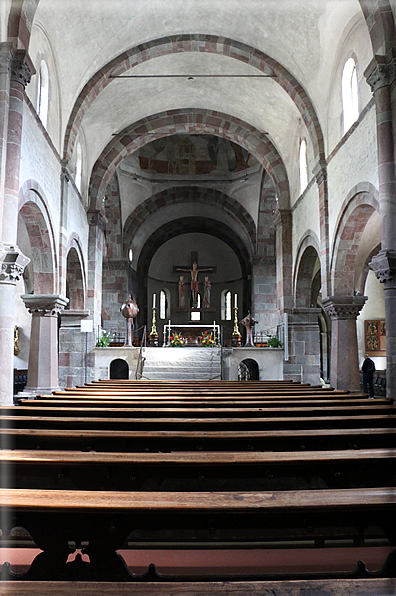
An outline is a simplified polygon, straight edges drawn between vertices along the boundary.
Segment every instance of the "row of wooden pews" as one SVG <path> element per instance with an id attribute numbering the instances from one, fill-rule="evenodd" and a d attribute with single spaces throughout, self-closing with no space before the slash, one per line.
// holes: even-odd
<path id="1" fill-rule="evenodd" d="M 235 594 L 281 594 L 282 581 L 304 581 L 301 589 L 321 589 L 331 581 L 340 594 L 353 586 L 360 590 L 393 589 L 396 572 L 395 462 L 396 452 L 395 408 L 390 401 L 291 382 L 208 382 L 101 381 L 20 401 L 16 408 L 1 407 L 1 524 L 3 544 L 12 540 L 6 535 L 13 528 L 25 528 L 41 551 L 25 575 L 17 576 L 4 564 L 1 578 L 11 594 L 40 583 L 41 594 L 69 593 L 51 582 L 80 580 L 78 593 L 93 589 L 94 582 L 128 582 L 129 593 L 139 593 L 141 581 L 151 589 L 146 593 L 177 594 L 181 583 L 193 594 L 213 592 Z M 143 575 L 132 574 L 119 552 L 132 554 L 136 548 L 260 549 L 278 556 L 292 552 L 298 558 L 302 552 L 323 553 L 326 564 L 291 571 L 283 565 L 262 572 L 202 577 L 162 575 L 153 565 Z M 342 571 L 330 561 L 341 549 L 353 564 Z M 390 556 L 378 568 L 370 568 L 370 556 L 379 549 Z M 85 554 L 67 562 L 73 550 L 82 548 Z M 363 563 L 353 559 L 353 552 L 363 553 Z"/>

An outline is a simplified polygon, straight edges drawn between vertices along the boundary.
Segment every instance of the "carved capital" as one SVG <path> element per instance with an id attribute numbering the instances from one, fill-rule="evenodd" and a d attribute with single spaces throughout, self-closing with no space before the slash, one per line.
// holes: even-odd
<path id="1" fill-rule="evenodd" d="M 323 301 L 322 305 L 328 315 L 332 319 L 356 319 L 368 298 L 365 296 L 331 296 Z"/>
<path id="2" fill-rule="evenodd" d="M 369 266 L 373 271 L 380 282 L 385 284 L 385 287 L 396 287 L 396 250 L 381 250 L 377 255 L 373 257 L 371 263 L 370 261 Z"/>
<path id="3" fill-rule="evenodd" d="M 313 169 L 313 173 L 316 179 L 317 185 L 319 186 L 323 183 L 327 181 L 327 165 L 325 161 L 324 160 L 320 160 L 314 167 Z"/>
<path id="4" fill-rule="evenodd" d="M 366 79 L 370 87 L 373 94 L 379 89 L 386 86 L 390 85 L 394 81 L 395 77 L 395 60 L 393 60 L 389 63 L 379 63 L 379 61 L 367 76 Z"/>
<path id="5" fill-rule="evenodd" d="M 17 53 L 11 62 L 11 80 L 20 83 L 24 88 L 30 83 L 31 79 L 32 73 L 28 65 L 24 55 Z"/>
<path id="6" fill-rule="evenodd" d="M 24 255 L 16 245 L 13 245 L 4 243 L 0 243 L 0 283 L 14 283 L 22 277 L 25 268 L 31 260 Z"/>
<path id="7" fill-rule="evenodd" d="M 35 294 L 23 294 L 21 297 L 26 307 L 31 314 L 41 316 L 54 316 L 61 312 L 69 302 L 69 299 L 61 295 Z"/>
<path id="8" fill-rule="evenodd" d="M 106 229 L 106 222 L 104 216 L 99 212 L 88 212 L 87 216 L 88 222 L 89 225 L 99 227 L 102 232 L 104 233 Z"/>

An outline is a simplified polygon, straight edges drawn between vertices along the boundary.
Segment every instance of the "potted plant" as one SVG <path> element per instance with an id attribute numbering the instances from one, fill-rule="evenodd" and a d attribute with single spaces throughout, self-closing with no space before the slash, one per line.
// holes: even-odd
<path id="1" fill-rule="evenodd" d="M 111 339 L 113 338 L 113 334 L 109 333 L 110 332 L 103 331 L 101 335 L 96 344 L 96 347 L 109 347 Z"/>
<path id="2" fill-rule="evenodd" d="M 277 347 L 281 348 L 282 346 L 282 342 L 274 335 L 269 335 L 268 338 L 267 343 L 268 347 L 279 348 Z"/>

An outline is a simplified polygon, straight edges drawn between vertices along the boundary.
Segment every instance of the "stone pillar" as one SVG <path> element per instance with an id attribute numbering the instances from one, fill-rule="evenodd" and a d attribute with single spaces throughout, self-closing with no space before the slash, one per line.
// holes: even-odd
<path id="1" fill-rule="evenodd" d="M 318 385 L 320 381 L 320 332 L 318 318 L 321 311 L 320 308 L 295 308 L 289 316 L 289 361 L 284 363 L 284 379 L 298 381 Z"/>
<path id="2" fill-rule="evenodd" d="M 327 296 L 329 292 L 330 284 L 329 243 L 329 221 L 328 198 L 327 166 L 325 161 L 321 161 L 313 168 L 313 174 L 315 175 L 319 194 L 319 206 L 320 228 L 320 254 L 319 254 L 321 265 L 321 291 L 323 296 Z"/>
<path id="3" fill-rule="evenodd" d="M 26 63 L 26 53 L 22 51 L 15 51 L 8 45 L 2 45 L 0 69 L 0 149 L 1 153 L 0 188 L 0 263 L 1 267 L 0 274 L 0 333 L 1 337 L 0 352 L 1 356 L 0 387 L 0 401 L 2 405 L 11 405 L 13 401 L 13 355 L 15 283 L 21 277 L 29 259 L 22 254 L 16 244 L 17 234 L 18 201 L 24 91 L 25 86 L 29 83 L 34 69 Z"/>
<path id="4" fill-rule="evenodd" d="M 276 234 L 276 265 L 277 287 L 277 298 L 279 314 L 291 313 L 292 304 L 292 219 L 290 210 L 281 209 L 276 212 L 274 219 Z"/>
<path id="5" fill-rule="evenodd" d="M 98 212 L 90 212 L 88 215 L 89 231 L 88 248 L 88 265 L 87 296 L 86 307 L 90 312 L 94 327 L 94 333 L 88 334 L 88 374 L 87 378 L 88 382 L 95 378 L 95 356 L 93 350 L 95 346 L 95 332 L 101 327 L 102 309 L 102 272 L 103 262 L 104 234 L 106 226 L 105 220 L 102 214 Z"/>
<path id="6" fill-rule="evenodd" d="M 78 384 L 84 384 L 85 380 L 85 363 L 86 333 L 81 333 L 81 320 L 86 319 L 89 315 L 89 310 L 68 310 L 64 309 L 61 314 L 61 325 L 59 331 L 59 384 L 62 389 L 66 387 L 74 387 Z"/>
<path id="7" fill-rule="evenodd" d="M 376 108 L 379 191 L 379 198 L 381 225 L 381 250 L 371 261 L 370 266 L 378 278 L 384 285 L 387 363 L 387 396 L 394 399 L 396 394 L 396 182 L 395 167 L 396 117 L 396 60 L 392 52 L 387 56 L 375 56 L 366 70 L 365 75 L 374 95 Z"/>
<path id="8" fill-rule="evenodd" d="M 0 360 L 1 364 L 0 369 L 0 405 L 13 405 L 13 380 L 14 358 L 14 298 L 16 281 L 22 277 L 24 269 L 30 260 L 22 254 L 18 247 L 0 242 L 0 339 Z"/>
<path id="9" fill-rule="evenodd" d="M 61 183 L 60 204 L 60 219 L 59 242 L 59 290 L 62 295 L 66 295 L 67 262 L 67 225 L 68 197 L 68 190 L 70 179 L 70 175 L 67 166 L 69 161 L 65 160 L 62 160 L 61 165 L 61 172 L 60 179 Z"/>
<path id="10" fill-rule="evenodd" d="M 68 303 L 68 299 L 60 295 L 26 294 L 21 296 L 27 309 L 32 315 L 32 320 L 28 370 L 28 375 L 26 391 L 30 393 L 49 393 L 59 388 L 58 377 L 58 315 Z"/>
<path id="11" fill-rule="evenodd" d="M 279 314 L 277 307 L 276 263 L 275 257 L 266 257 L 254 256 L 252 259 L 252 311 L 255 317 L 258 321 L 257 332 L 270 330 L 271 335 L 275 333 L 278 322 Z"/>
<path id="12" fill-rule="evenodd" d="M 332 321 L 331 336 L 331 359 L 330 382 L 335 389 L 355 391 L 360 391 L 360 381 L 356 324 L 356 319 L 368 297 L 364 296 L 332 296 L 322 301 L 322 305 Z"/>

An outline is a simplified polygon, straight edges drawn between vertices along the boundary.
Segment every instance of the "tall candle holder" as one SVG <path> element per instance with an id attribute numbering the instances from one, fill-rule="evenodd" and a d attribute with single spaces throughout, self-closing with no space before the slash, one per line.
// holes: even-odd
<path id="1" fill-rule="evenodd" d="M 238 318 L 237 314 L 238 310 L 238 307 L 235 306 L 234 309 L 234 327 L 232 335 L 232 339 L 237 341 L 239 344 L 241 337 L 241 335 L 238 328 Z"/>
<path id="2" fill-rule="evenodd" d="M 154 306 L 152 309 L 152 326 L 150 334 L 150 340 L 154 345 L 158 345 L 158 335 L 156 327 L 156 309 Z"/>

